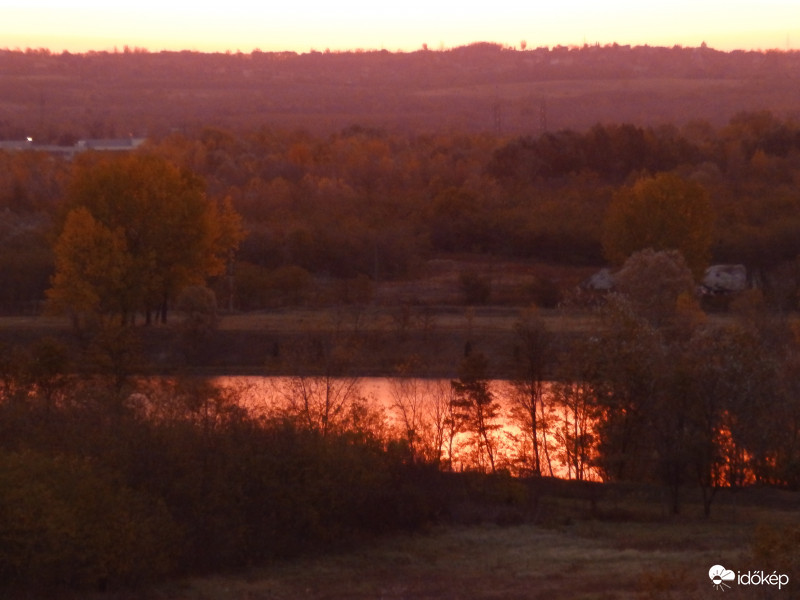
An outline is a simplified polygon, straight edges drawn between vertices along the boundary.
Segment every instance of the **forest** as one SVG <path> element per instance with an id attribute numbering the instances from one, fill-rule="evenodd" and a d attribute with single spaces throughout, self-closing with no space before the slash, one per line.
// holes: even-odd
<path id="1" fill-rule="evenodd" d="M 788 110 L 738 110 L 723 122 L 698 115 L 683 122 L 604 121 L 553 129 L 554 107 L 546 100 L 547 128 L 538 101 L 535 128 L 511 133 L 506 104 L 486 104 L 495 121 L 489 128 L 420 128 L 364 118 L 339 127 L 278 127 L 244 112 L 241 119 L 166 127 L 170 114 L 153 110 L 145 145 L 128 152 L 82 152 L 73 158 L 39 149 L 0 152 L 0 501 L 0 584 L 12 593 L 33 589 L 112 590 L 349 547 L 372 537 L 485 518 L 501 523 L 543 522 L 580 503 L 579 519 L 619 520 L 621 489 L 652 496 L 669 519 L 693 510 L 707 520 L 727 492 L 757 489 L 796 493 L 800 484 L 800 405 L 798 401 L 800 246 L 800 121 Z M 447 86 L 474 86 L 475 73 L 505 73 L 504 60 L 579 80 L 578 64 L 615 77 L 614 56 L 631 69 L 645 55 L 650 69 L 678 68 L 673 76 L 704 80 L 706 70 L 749 60 L 752 72 L 730 66 L 729 77 L 770 77 L 797 57 L 792 53 L 728 55 L 707 49 L 588 48 L 527 51 L 480 45 L 446 52 L 277 55 L 161 56 L 138 51 L 78 56 L 6 50 L 1 80 L 59 69 L 64 83 L 79 74 L 85 84 L 104 68 L 128 89 L 115 60 L 153 74 L 156 65 L 201 61 L 223 81 L 233 65 L 252 64 L 252 78 L 289 76 L 326 84 L 314 68 L 335 60 L 367 77 L 401 77 L 401 70 L 363 70 L 370 60 L 418 66 L 424 82 L 426 61 L 444 62 Z M 246 402 L 247 392 L 204 377 L 246 345 L 257 358 L 256 373 L 280 375 L 258 411 Z M 131 130 L 123 101 L 102 127 L 85 129 L 87 115 L 56 120 L 43 127 L 54 144 Z M 749 286 L 736 294 L 699 295 L 698 282 L 711 264 L 744 264 Z M 271 317 L 279 324 L 297 313 L 307 320 L 290 333 L 247 331 L 232 337 L 225 322 Z M 797 574 L 796 523 L 780 543 L 758 556 L 786 573 Z M 385 376 L 392 382 L 390 404 L 376 407 L 359 387 L 365 374 Z M 580 283 L 605 266 L 615 274 L 612 292 L 588 289 Z M 40 94 L 33 122 L 55 101 Z M 205 118 L 188 105 L 179 110 L 201 123 Z M 457 66 L 468 58 L 474 73 Z M 18 133 L 7 119 L 8 138 Z"/>
<path id="2" fill-rule="evenodd" d="M 431 259 L 444 256 L 479 255 L 534 261 L 563 268 L 543 270 L 532 300 L 554 307 L 576 282 L 566 267 L 599 268 L 607 263 L 606 217 L 613 198 L 643 178 L 666 172 L 702 187 L 708 199 L 712 222 L 704 264 L 743 263 L 774 308 L 797 308 L 798 209 L 797 178 L 800 148 L 800 124 L 765 111 L 735 115 L 723 128 L 695 122 L 683 126 L 638 127 L 630 124 L 596 125 L 582 132 L 567 130 L 535 136 L 506 137 L 489 134 L 435 134 L 403 135 L 357 126 L 323 137 L 264 128 L 245 133 L 204 127 L 193 135 L 175 133 L 148 141 L 145 150 L 201 177 L 206 195 L 218 202 L 227 201 L 241 218 L 245 234 L 236 252 L 236 288 L 231 307 L 243 311 L 315 301 L 324 279 L 388 281 L 420 277 Z M 75 164 L 40 151 L 0 153 L 0 209 L 4 214 L 0 243 L 4 251 L 0 274 L 0 308 L 7 312 L 38 311 L 54 267 L 51 248 L 54 225 L 64 218 L 62 201 Z M 219 302 L 229 306 L 224 278 L 217 278 Z"/>

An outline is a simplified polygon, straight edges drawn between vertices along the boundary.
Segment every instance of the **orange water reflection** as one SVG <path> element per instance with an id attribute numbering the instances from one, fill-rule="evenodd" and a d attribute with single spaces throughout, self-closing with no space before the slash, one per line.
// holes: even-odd
<path id="1" fill-rule="evenodd" d="M 331 427 L 353 413 L 353 407 L 366 407 L 372 416 L 369 427 L 381 427 L 393 437 L 405 439 L 417 456 L 440 463 L 442 467 L 456 470 L 475 469 L 488 470 L 488 465 L 482 460 L 475 441 L 475 435 L 454 424 L 449 410 L 452 399 L 450 379 L 385 378 L 340 379 L 317 377 L 285 377 L 229 376 L 214 379 L 215 385 L 235 391 L 243 406 L 262 415 L 288 410 L 315 427 Z M 542 475 L 571 479 L 600 480 L 598 473 L 590 464 L 590 456 L 577 457 L 575 448 L 568 447 L 578 438 L 578 431 L 591 438 L 591 424 L 583 420 L 578 423 L 563 394 L 555 384 L 546 384 L 543 404 L 538 419 L 535 445 L 529 428 L 512 414 L 514 387 L 506 380 L 493 380 L 490 388 L 500 407 L 491 435 L 497 464 L 515 474 L 531 474 L 533 447 L 538 446 Z"/>

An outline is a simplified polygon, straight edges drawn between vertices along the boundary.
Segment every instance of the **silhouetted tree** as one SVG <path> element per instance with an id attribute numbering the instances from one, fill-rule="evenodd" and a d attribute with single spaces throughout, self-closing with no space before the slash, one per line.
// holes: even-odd
<path id="1" fill-rule="evenodd" d="M 526 312 L 515 325 L 516 342 L 515 349 L 515 361 L 516 373 L 512 380 L 511 409 L 511 416 L 520 427 L 526 445 L 530 446 L 530 454 L 524 465 L 534 475 L 539 476 L 543 474 L 554 475 L 550 462 L 547 433 L 549 424 L 548 415 L 550 408 L 547 401 L 549 391 L 548 382 L 552 376 L 551 367 L 553 363 L 554 340 L 541 318 L 534 313 Z"/>
<path id="2" fill-rule="evenodd" d="M 490 388 L 490 381 L 488 377 L 488 359 L 481 353 L 475 352 L 464 358 L 459 367 L 459 379 L 451 382 L 455 397 L 452 402 L 456 416 L 465 424 L 465 428 L 474 435 L 479 464 L 486 458 L 493 473 L 496 469 L 497 442 L 494 435 L 499 426 L 498 420 L 500 406 Z"/>

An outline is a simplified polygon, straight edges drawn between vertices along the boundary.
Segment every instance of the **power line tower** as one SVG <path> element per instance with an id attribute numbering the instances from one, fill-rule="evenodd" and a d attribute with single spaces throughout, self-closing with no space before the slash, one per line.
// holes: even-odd
<path id="1" fill-rule="evenodd" d="M 547 132 L 548 125 L 547 124 L 547 108 L 546 99 L 542 98 L 540 106 L 540 115 L 539 113 L 540 121 L 539 125 L 540 127 L 540 134 L 543 134 Z"/>
<path id="2" fill-rule="evenodd" d="M 503 121 L 502 106 L 499 100 L 496 100 L 492 107 L 492 114 L 495 132 L 498 136 L 502 133 Z"/>

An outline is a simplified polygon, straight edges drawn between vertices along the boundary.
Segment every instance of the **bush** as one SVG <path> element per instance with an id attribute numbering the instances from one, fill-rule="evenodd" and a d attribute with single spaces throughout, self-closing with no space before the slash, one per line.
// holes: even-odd
<path id="1" fill-rule="evenodd" d="M 270 282 L 270 292 L 274 299 L 273 302 L 282 305 L 300 305 L 303 301 L 312 283 L 312 278 L 310 273 L 300 266 L 294 265 L 287 265 L 276 269 L 271 273 Z"/>
<path id="2" fill-rule="evenodd" d="M 32 586 L 104 587 L 109 584 L 131 584 L 155 578 L 170 570 L 177 537 L 177 530 L 163 506 L 154 500 L 115 485 L 99 476 L 87 462 L 76 459 L 49 457 L 34 453 L 0 453 L 0 581 L 6 584 Z"/>
<path id="3" fill-rule="evenodd" d="M 310 273 L 302 267 L 295 265 L 282 266 L 271 270 L 255 264 L 245 262 L 241 262 L 236 265 L 234 297 L 235 304 L 238 309 L 244 311 L 256 310 L 280 306 L 292 306 L 301 305 L 308 297 L 313 284 L 313 279 Z M 217 285 L 218 294 L 222 292 L 227 295 L 227 281 L 220 281 Z"/>
<path id="4" fill-rule="evenodd" d="M 265 308 L 268 304 L 268 297 L 271 284 L 270 270 L 259 265 L 239 260 L 236 265 L 234 279 L 234 303 L 236 308 L 243 311 L 255 310 Z M 230 292 L 228 278 L 220 278 L 215 286 L 218 296 L 222 297 Z"/>
<path id="5" fill-rule="evenodd" d="M 555 281 L 547 277 L 542 277 L 537 279 L 529 285 L 529 292 L 530 298 L 535 305 L 544 308 L 555 308 L 562 299 L 561 291 Z"/>
<path id="6" fill-rule="evenodd" d="M 460 274 L 459 281 L 461 290 L 465 303 L 470 305 L 477 304 L 482 305 L 487 303 L 491 295 L 491 283 L 488 278 L 471 271 L 465 271 Z"/>
<path id="7" fill-rule="evenodd" d="M 794 583 L 800 575 L 800 556 L 797 551 L 800 544 L 800 525 L 794 524 L 790 525 L 771 523 L 762 523 L 756 529 L 752 546 L 754 562 L 766 572 L 774 572 L 788 574 L 791 582 Z"/>

